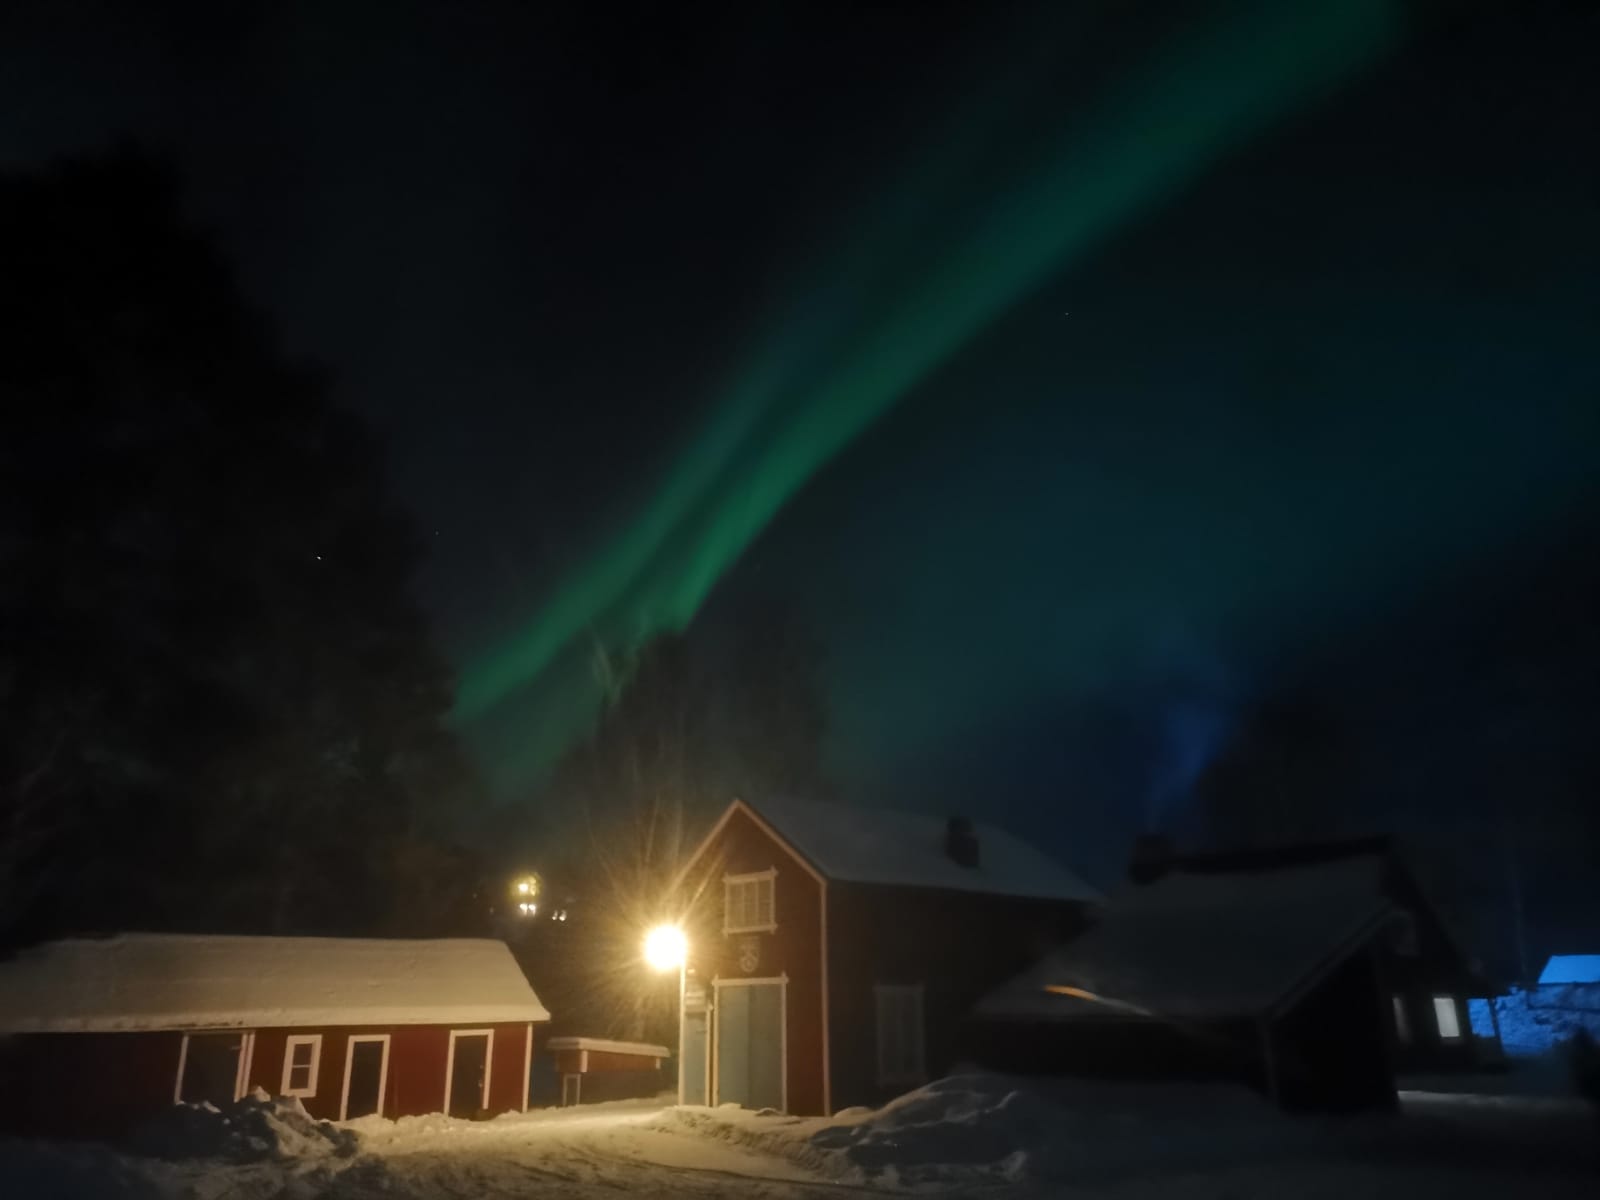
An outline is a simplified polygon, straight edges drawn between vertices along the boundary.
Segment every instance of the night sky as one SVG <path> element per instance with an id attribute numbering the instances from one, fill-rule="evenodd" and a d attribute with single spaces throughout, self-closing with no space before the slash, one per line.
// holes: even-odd
<path id="1" fill-rule="evenodd" d="M 8 6 L 0 22 L 0 158 L 12 167 L 134 136 L 182 164 L 196 214 L 216 231 L 296 351 L 322 359 L 390 441 L 395 486 L 430 538 L 424 593 L 463 681 L 460 720 L 501 798 L 515 803 L 592 711 L 587 641 L 708 625 L 750 591 L 792 596 L 827 647 L 832 771 L 845 794 L 874 802 L 972 809 L 1060 837 L 1079 862 L 1106 860 L 1139 824 L 1178 820 L 1188 786 L 1253 700 L 1290 686 L 1346 696 L 1355 678 L 1387 722 L 1466 686 L 1446 670 L 1528 588 L 1585 562 L 1599 521 L 1600 29 L 1591 4 L 1323 4 L 697 5 L 309 3 L 177 6 L 51 2 Z"/>

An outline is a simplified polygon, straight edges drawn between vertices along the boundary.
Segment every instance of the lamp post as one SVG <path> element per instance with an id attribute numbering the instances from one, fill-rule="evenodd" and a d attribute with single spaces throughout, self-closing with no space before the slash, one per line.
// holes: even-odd
<path id="1" fill-rule="evenodd" d="M 668 970 L 676 966 L 678 973 L 678 1041 L 676 1054 L 678 1078 L 678 1104 L 685 1102 L 685 1064 L 687 939 L 681 928 L 675 925 L 665 924 L 651 929 L 644 940 L 644 955 L 647 962 L 656 971 Z"/>

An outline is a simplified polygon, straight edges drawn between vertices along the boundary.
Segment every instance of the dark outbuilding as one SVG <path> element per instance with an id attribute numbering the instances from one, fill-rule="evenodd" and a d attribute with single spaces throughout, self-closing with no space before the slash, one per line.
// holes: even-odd
<path id="1" fill-rule="evenodd" d="M 1007 1070 L 1136 1079 L 1225 1078 L 1255 1085 L 1286 1107 L 1346 1110 L 1393 1105 L 1396 1070 L 1406 1066 L 1468 1065 L 1476 1051 L 1466 1015 L 1466 998 L 1489 990 L 1386 841 L 1376 839 L 1237 854 L 1175 856 L 1147 842 L 1136 855 L 1128 881 L 1089 929 L 980 1001 L 972 1029 L 975 1052 L 986 1064 Z"/>

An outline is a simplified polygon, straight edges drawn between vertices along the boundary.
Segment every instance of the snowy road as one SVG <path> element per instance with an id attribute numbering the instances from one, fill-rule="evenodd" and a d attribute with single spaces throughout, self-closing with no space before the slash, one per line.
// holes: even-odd
<path id="1" fill-rule="evenodd" d="M 0 1196 L 64 1200 L 469 1200 L 592 1200 L 634 1193 L 644 1197 L 746 1197 L 774 1200 L 872 1195 L 1147 1200 L 1349 1200 L 1353 1196 L 1398 1200 L 1470 1200 L 1537 1195 L 1543 1200 L 1600 1196 L 1600 1150 L 1592 1114 L 1566 1100 L 1411 1093 L 1402 1114 L 1333 1122 L 1284 1118 L 1247 1095 L 1197 1089 L 1129 1092 L 1106 1088 L 1045 1098 L 995 1078 L 963 1077 L 932 1084 L 878 1111 L 828 1120 L 633 1102 L 518 1115 L 477 1123 L 433 1117 L 351 1122 L 360 1145 L 343 1155 L 301 1115 L 240 1162 L 199 1156 L 170 1161 L 65 1145 L 0 1143 Z"/>

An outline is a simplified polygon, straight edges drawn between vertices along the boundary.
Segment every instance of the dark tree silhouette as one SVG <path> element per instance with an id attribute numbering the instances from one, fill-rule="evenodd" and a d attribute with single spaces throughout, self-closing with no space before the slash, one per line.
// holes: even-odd
<path id="1" fill-rule="evenodd" d="M 594 665 L 608 696 L 590 737 L 569 751 L 537 801 L 546 874 L 576 899 L 573 924 L 534 923 L 528 930 L 529 953 L 536 945 L 543 988 L 575 998 L 568 1011 L 582 1016 L 584 1031 L 671 1041 L 676 1038 L 673 980 L 653 985 L 640 961 L 640 939 L 649 925 L 673 914 L 668 906 L 672 877 L 710 821 L 733 796 L 797 791 L 813 796 L 825 790 L 821 755 L 825 710 L 819 674 L 820 647 L 788 606 L 762 599 L 746 603 L 719 622 L 716 639 L 703 633 L 659 635 L 630 654 L 596 648 Z"/>
<path id="2" fill-rule="evenodd" d="M 410 927 L 455 860 L 433 852 L 440 807 L 474 800 L 472 775 L 444 723 L 453 685 L 408 588 L 420 555 L 409 522 L 386 494 L 380 448 L 360 422 L 331 402 L 327 380 L 281 353 L 266 322 L 246 304 L 219 253 L 182 215 L 176 182 L 157 161 L 130 151 L 0 179 L 0 584 L 0 842 L 0 913 L 11 938 L 69 929 L 179 927 L 317 931 Z"/>

